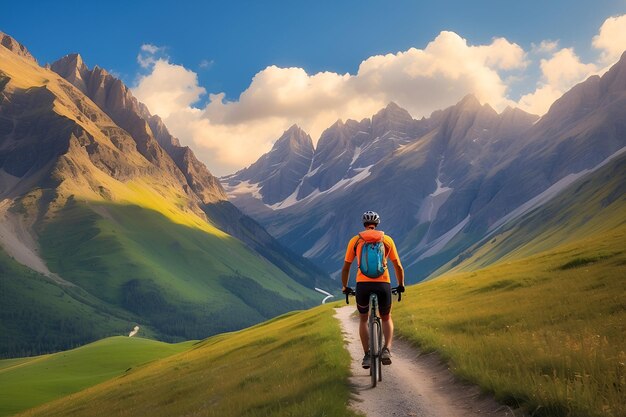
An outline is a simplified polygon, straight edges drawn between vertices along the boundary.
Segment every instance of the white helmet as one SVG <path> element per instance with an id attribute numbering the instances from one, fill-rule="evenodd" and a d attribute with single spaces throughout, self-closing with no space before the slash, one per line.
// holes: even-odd
<path id="1" fill-rule="evenodd" d="M 373 223 L 377 225 L 380 223 L 380 218 L 378 214 L 376 212 L 372 211 L 367 211 L 362 215 L 362 219 L 363 223 Z"/>

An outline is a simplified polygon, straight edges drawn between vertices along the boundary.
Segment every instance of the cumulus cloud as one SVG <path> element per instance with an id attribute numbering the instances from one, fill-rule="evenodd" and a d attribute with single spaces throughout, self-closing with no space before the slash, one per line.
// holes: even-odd
<path id="1" fill-rule="evenodd" d="M 162 58 L 154 59 L 149 65 L 151 72 L 141 77 L 133 91 L 136 96 L 147 105 L 152 112 L 160 115 L 173 133 L 196 150 L 216 173 L 227 173 L 249 164 L 271 148 L 272 142 L 293 123 L 297 123 L 317 140 L 323 130 L 339 119 L 360 119 L 371 116 L 392 100 L 407 109 L 415 117 L 428 116 L 433 111 L 456 103 L 468 93 L 474 93 L 482 102 L 489 102 L 498 109 L 512 103 L 506 98 L 507 86 L 500 73 L 523 69 L 527 64 L 525 52 L 520 46 L 498 37 L 486 45 L 471 45 L 455 32 L 443 31 L 423 49 L 412 48 L 398 53 L 370 57 L 361 63 L 356 74 L 324 72 L 309 75 L 303 68 L 282 68 L 272 65 L 257 73 L 246 90 L 234 101 L 228 101 L 223 93 L 209 94 L 207 105 L 202 108 L 193 106 L 206 91 L 198 85 L 196 73 Z M 149 62 L 150 56 L 138 61 Z"/>
<path id="2" fill-rule="evenodd" d="M 600 28 L 598 33 L 592 40 L 592 46 L 600 51 L 600 59 L 596 62 L 583 63 L 572 47 L 558 49 L 558 41 L 543 41 L 538 45 L 533 45 L 532 50 L 536 53 L 549 53 L 550 57 L 539 61 L 542 75 L 536 86 L 536 90 L 521 97 L 518 103 L 519 107 L 532 113 L 542 115 L 548 111 L 551 104 L 578 83 L 583 81 L 591 75 L 602 74 L 608 70 L 612 65 L 616 63 L 626 48 L 626 15 L 607 18 Z"/>
<path id="3" fill-rule="evenodd" d="M 563 48 L 554 53 L 551 58 L 541 60 L 540 66 L 542 73 L 542 78 L 539 83 L 535 92 L 522 96 L 518 103 L 519 107 L 529 112 L 542 115 L 547 112 L 552 103 L 573 86 L 597 72 L 598 68 L 595 64 L 586 64 L 581 61 L 572 48 Z"/>
<path id="4" fill-rule="evenodd" d="M 290 125 L 297 123 L 317 140 L 324 129 L 339 119 L 360 119 L 370 116 L 392 101 L 407 109 L 415 117 L 428 116 L 434 111 L 454 104 L 471 92 L 483 103 L 488 103 L 499 111 L 508 105 L 516 105 L 527 111 L 541 115 L 567 90 L 590 75 L 601 72 L 616 61 L 626 45 L 626 15 L 607 19 L 591 44 L 601 52 L 601 60 L 595 63 L 584 63 L 572 48 L 560 48 L 558 40 L 544 40 L 532 45 L 528 53 L 520 46 L 504 38 L 493 38 L 489 44 L 473 45 L 453 31 L 443 31 L 422 49 L 413 48 L 395 53 L 370 57 L 361 62 L 355 74 L 328 72 L 310 74 L 301 68 L 285 68 L 270 66 L 258 72 L 244 91 L 234 100 L 219 92 L 208 93 L 198 83 L 197 74 L 183 66 L 172 63 L 166 55 L 164 48 L 149 44 L 143 45 L 137 60 L 148 72 L 139 78 L 133 92 L 152 112 L 161 116 L 171 131 L 186 145 L 190 145 L 202 160 L 217 174 L 227 174 L 248 165 L 270 149 L 273 143 Z M 528 77 L 528 66 L 540 69 L 541 75 L 531 92 L 525 94 L 516 102 L 510 99 L 511 86 Z M 200 68 L 211 66 L 212 60 L 200 63 Z M 204 97 L 207 104 L 197 104 Z"/>
<path id="5" fill-rule="evenodd" d="M 157 59 L 151 64 L 152 68 L 149 74 L 140 77 L 138 83 L 133 92 L 139 100 L 146 104 L 152 113 L 157 114 L 166 120 L 171 114 L 183 111 L 199 100 L 202 95 L 206 93 L 206 90 L 198 85 L 197 74 L 192 71 L 187 69 L 180 65 L 175 65 L 164 59 Z"/>
<path id="6" fill-rule="evenodd" d="M 609 65 L 617 61 L 626 49 L 626 15 L 611 17 L 605 20 L 598 33 L 593 39 L 592 43 L 594 47 L 601 50 L 602 52 L 601 60 L 603 64 Z"/>

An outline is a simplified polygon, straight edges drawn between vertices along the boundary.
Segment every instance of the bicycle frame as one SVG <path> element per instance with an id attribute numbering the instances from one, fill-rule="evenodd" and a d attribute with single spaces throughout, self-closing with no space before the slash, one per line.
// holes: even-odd
<path id="1" fill-rule="evenodd" d="M 383 344 L 383 336 L 381 320 L 378 314 L 378 300 L 376 294 L 370 294 L 369 303 L 369 316 L 368 320 L 369 340 L 369 348 L 371 361 L 370 372 L 372 388 L 376 387 L 377 383 L 378 382 L 382 381 L 382 370 L 381 355 Z M 402 293 L 398 292 L 397 287 L 395 287 L 391 289 L 393 294 L 398 296 L 398 301 L 401 301 Z M 355 291 L 353 291 L 345 294 L 346 298 L 346 304 L 349 304 L 349 295 L 356 295 Z"/>

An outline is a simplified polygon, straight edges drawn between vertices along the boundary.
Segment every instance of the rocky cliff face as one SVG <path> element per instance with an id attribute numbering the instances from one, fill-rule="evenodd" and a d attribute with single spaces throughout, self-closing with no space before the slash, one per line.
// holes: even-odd
<path id="1" fill-rule="evenodd" d="M 181 147 L 179 141 L 171 135 L 158 116 L 152 116 L 146 106 L 139 102 L 122 82 L 97 66 L 90 70 L 84 63 L 80 55 L 71 53 L 52 64 L 50 68 L 71 83 L 96 103 L 119 126 L 131 134 L 137 145 L 137 150 L 147 159 L 159 167 L 178 177 L 180 181 L 186 184 L 205 204 L 226 200 L 226 195 L 220 183 L 196 157 L 188 147 Z"/>
<path id="2" fill-rule="evenodd" d="M 15 54 L 32 61 L 36 63 L 37 61 L 30 53 L 25 46 L 20 43 L 12 37 L 0 31 L 0 45 L 5 48 L 9 50 Z"/>
<path id="3" fill-rule="evenodd" d="M 312 288 L 317 285 L 330 289 L 328 276 L 302 257 L 286 250 L 259 225 L 226 200 L 220 184 L 196 158 L 171 135 L 158 117 L 152 116 L 121 82 L 100 68 L 88 69 L 78 54 L 68 56 L 46 69 L 22 54 L 0 46 L 0 247 L 0 270 L 7 270 L 7 253 L 25 266 L 23 278 L 10 280 L 16 307 L 27 306 L 34 317 L 50 311 L 49 295 L 62 292 L 68 301 L 67 316 L 96 313 L 125 326 L 128 320 L 142 322 L 157 335 L 167 338 L 199 338 L 217 332 L 240 328 L 284 312 L 314 304 L 318 298 Z M 105 336 L 109 330 L 95 319 L 93 329 L 77 328 L 77 341 Z M 45 275 L 36 278 L 44 292 L 32 297 L 32 269 Z M 10 276 L 0 274 L 0 287 L 4 288 Z M 51 321 L 65 315 L 58 313 Z M 209 315 L 220 319 L 206 320 Z"/>

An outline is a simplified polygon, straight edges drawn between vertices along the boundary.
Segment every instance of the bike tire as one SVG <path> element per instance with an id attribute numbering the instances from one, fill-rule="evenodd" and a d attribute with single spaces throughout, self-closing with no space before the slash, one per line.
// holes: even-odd
<path id="1" fill-rule="evenodd" d="M 382 362 L 381 358 L 383 345 L 383 340 L 382 327 L 380 319 L 377 316 L 378 338 L 378 354 L 376 358 L 378 375 L 378 382 L 382 381 Z"/>
<path id="2" fill-rule="evenodd" d="M 371 382 L 372 388 L 375 388 L 377 384 L 380 371 L 379 362 L 379 354 L 378 335 L 380 331 L 377 325 L 376 320 L 372 319 L 370 321 L 370 343 L 369 341 L 371 366 L 370 370 Z"/>

